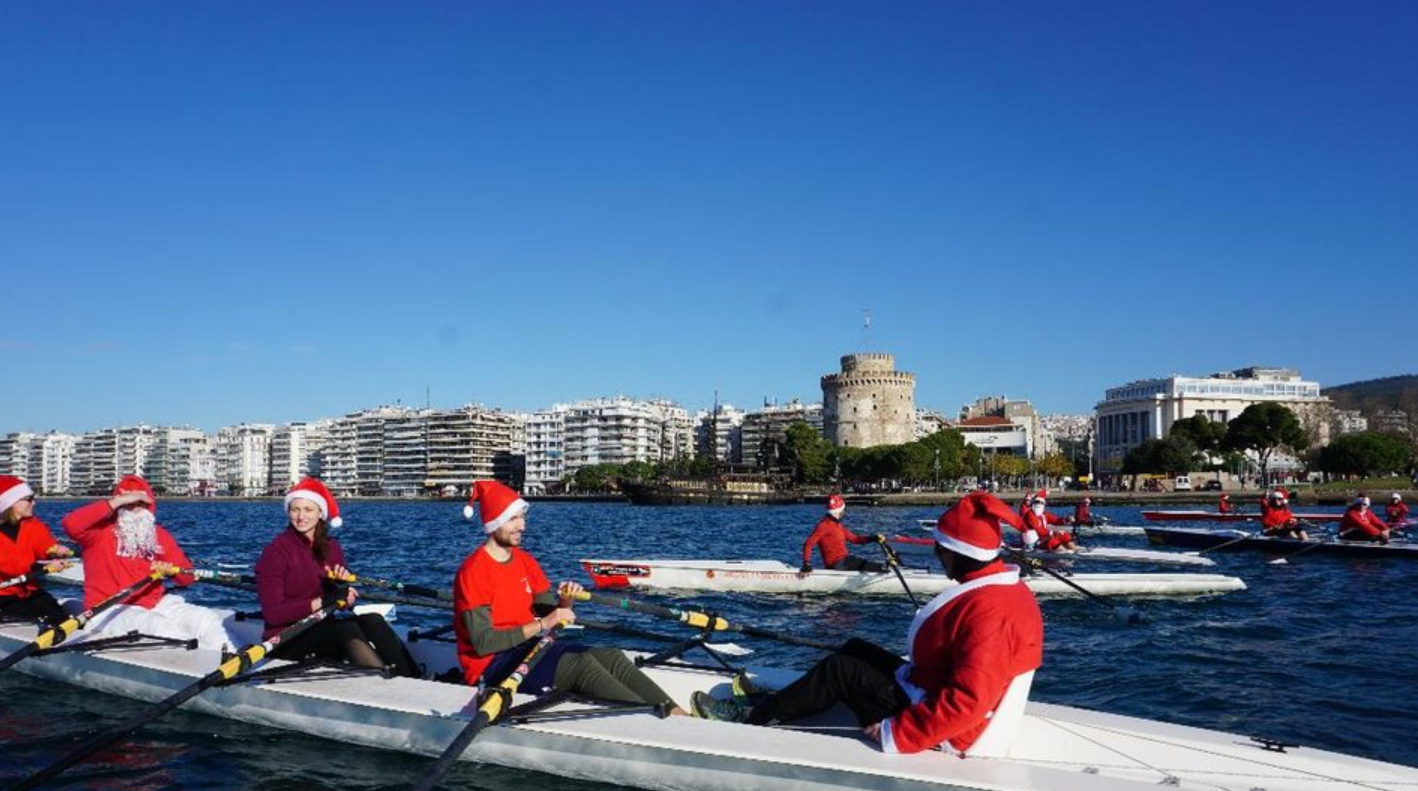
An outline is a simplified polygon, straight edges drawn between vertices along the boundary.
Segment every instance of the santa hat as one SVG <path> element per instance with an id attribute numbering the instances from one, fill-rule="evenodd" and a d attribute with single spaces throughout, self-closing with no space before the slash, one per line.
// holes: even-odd
<path id="1" fill-rule="evenodd" d="M 1001 522 L 1006 522 L 1018 529 L 1023 529 L 1023 520 L 1001 500 L 989 493 L 977 491 L 969 494 L 940 517 L 934 531 L 934 538 L 939 545 L 946 549 L 979 561 L 988 561 L 997 558 L 1002 540 Z"/>
<path id="2" fill-rule="evenodd" d="M 0 478 L 0 513 L 3 513 L 18 502 L 34 495 L 33 491 L 24 481 L 17 477 L 3 474 Z"/>
<path id="3" fill-rule="evenodd" d="M 1046 489 L 1041 489 L 1032 497 L 1033 501 L 1047 501 L 1048 493 Z"/>
<path id="4" fill-rule="evenodd" d="M 156 497 L 149 483 L 139 475 L 124 475 L 113 487 L 111 496 L 115 497 L 123 493 L 138 492 L 146 493 L 152 502 L 144 505 L 149 510 L 155 512 L 156 502 Z"/>
<path id="5" fill-rule="evenodd" d="M 465 519 L 472 520 L 475 514 L 474 503 L 480 503 L 481 517 L 485 533 L 491 534 L 511 519 L 528 510 L 529 506 L 514 490 L 496 481 L 488 480 L 474 481 L 468 503 L 463 510 Z"/>
<path id="6" fill-rule="evenodd" d="M 1281 489 L 1276 489 L 1274 494 L 1275 498 L 1284 501 L 1289 499 L 1289 494 L 1287 490 Z"/>
<path id="7" fill-rule="evenodd" d="M 284 504 L 287 509 L 294 500 L 307 500 L 317 505 L 328 526 L 333 529 L 341 527 L 343 523 L 339 513 L 339 507 L 334 497 L 320 480 L 312 477 L 307 477 L 298 483 L 285 495 Z"/>
<path id="8" fill-rule="evenodd" d="M 1391 495 L 1391 499 L 1395 501 L 1401 501 L 1402 499 L 1401 495 L 1397 492 L 1393 492 Z M 0 510 L 4 510 L 1 507 Z"/>
<path id="9" fill-rule="evenodd" d="M 831 494 L 827 501 L 827 512 L 838 515 L 845 510 L 845 500 L 838 494 Z"/>

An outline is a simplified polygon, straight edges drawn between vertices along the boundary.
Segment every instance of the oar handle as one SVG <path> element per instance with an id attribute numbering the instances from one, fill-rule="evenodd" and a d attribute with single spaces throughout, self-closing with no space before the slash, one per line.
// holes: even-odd
<path id="1" fill-rule="evenodd" d="M 332 580 L 349 584 L 359 584 L 391 590 L 409 595 L 449 601 L 453 598 L 451 593 L 422 585 L 354 575 L 355 574 L 337 575 L 332 572 L 328 572 L 327 577 Z"/>
<path id="2" fill-rule="evenodd" d="M 710 631 L 730 631 L 796 645 L 831 650 L 837 648 L 835 644 L 795 637 L 746 625 L 732 624 L 723 618 L 700 612 L 674 609 L 646 603 L 623 597 L 610 596 L 583 591 L 572 597 L 578 601 L 587 601 L 605 606 L 637 612 L 679 622 L 697 628 Z"/>

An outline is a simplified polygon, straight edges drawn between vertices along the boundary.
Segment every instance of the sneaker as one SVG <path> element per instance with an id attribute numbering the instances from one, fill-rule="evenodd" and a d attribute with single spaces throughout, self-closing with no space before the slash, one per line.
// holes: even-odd
<path id="1" fill-rule="evenodd" d="M 746 672 L 740 672 L 735 675 L 732 681 L 731 686 L 732 692 L 735 697 L 740 699 L 758 696 L 766 692 L 755 684 Z"/>
<path id="2" fill-rule="evenodd" d="M 748 714 L 747 706 L 737 700 L 722 700 L 714 698 L 706 692 L 699 691 L 693 694 L 691 698 L 691 708 L 694 715 L 703 719 L 731 722 L 745 722 Z"/>

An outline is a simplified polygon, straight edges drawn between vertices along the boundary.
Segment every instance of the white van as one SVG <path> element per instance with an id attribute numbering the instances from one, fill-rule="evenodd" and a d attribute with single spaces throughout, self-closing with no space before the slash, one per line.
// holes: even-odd
<path id="1" fill-rule="evenodd" d="M 1174 484 L 1174 491 L 1192 491 L 1192 485 L 1189 476 L 1184 475 L 1176 477 Z"/>

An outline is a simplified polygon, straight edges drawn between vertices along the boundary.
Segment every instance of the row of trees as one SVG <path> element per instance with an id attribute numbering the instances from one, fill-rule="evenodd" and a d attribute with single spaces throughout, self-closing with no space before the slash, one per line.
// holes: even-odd
<path id="1" fill-rule="evenodd" d="M 1148 440 L 1128 453 L 1122 462 L 1122 472 L 1127 475 L 1152 474 L 1178 475 L 1200 470 L 1234 470 L 1249 465 L 1248 454 L 1253 454 L 1259 463 L 1262 479 L 1269 480 L 1269 466 L 1275 452 L 1284 449 L 1300 456 L 1310 445 L 1310 438 L 1293 411 L 1281 404 L 1265 402 L 1252 405 L 1228 423 L 1213 422 L 1201 415 L 1175 421 L 1164 440 Z M 1410 444 L 1401 437 L 1373 431 L 1339 436 L 1332 443 L 1311 453 L 1307 459 L 1314 469 L 1334 475 L 1384 475 L 1412 470 L 1414 463 Z"/>

